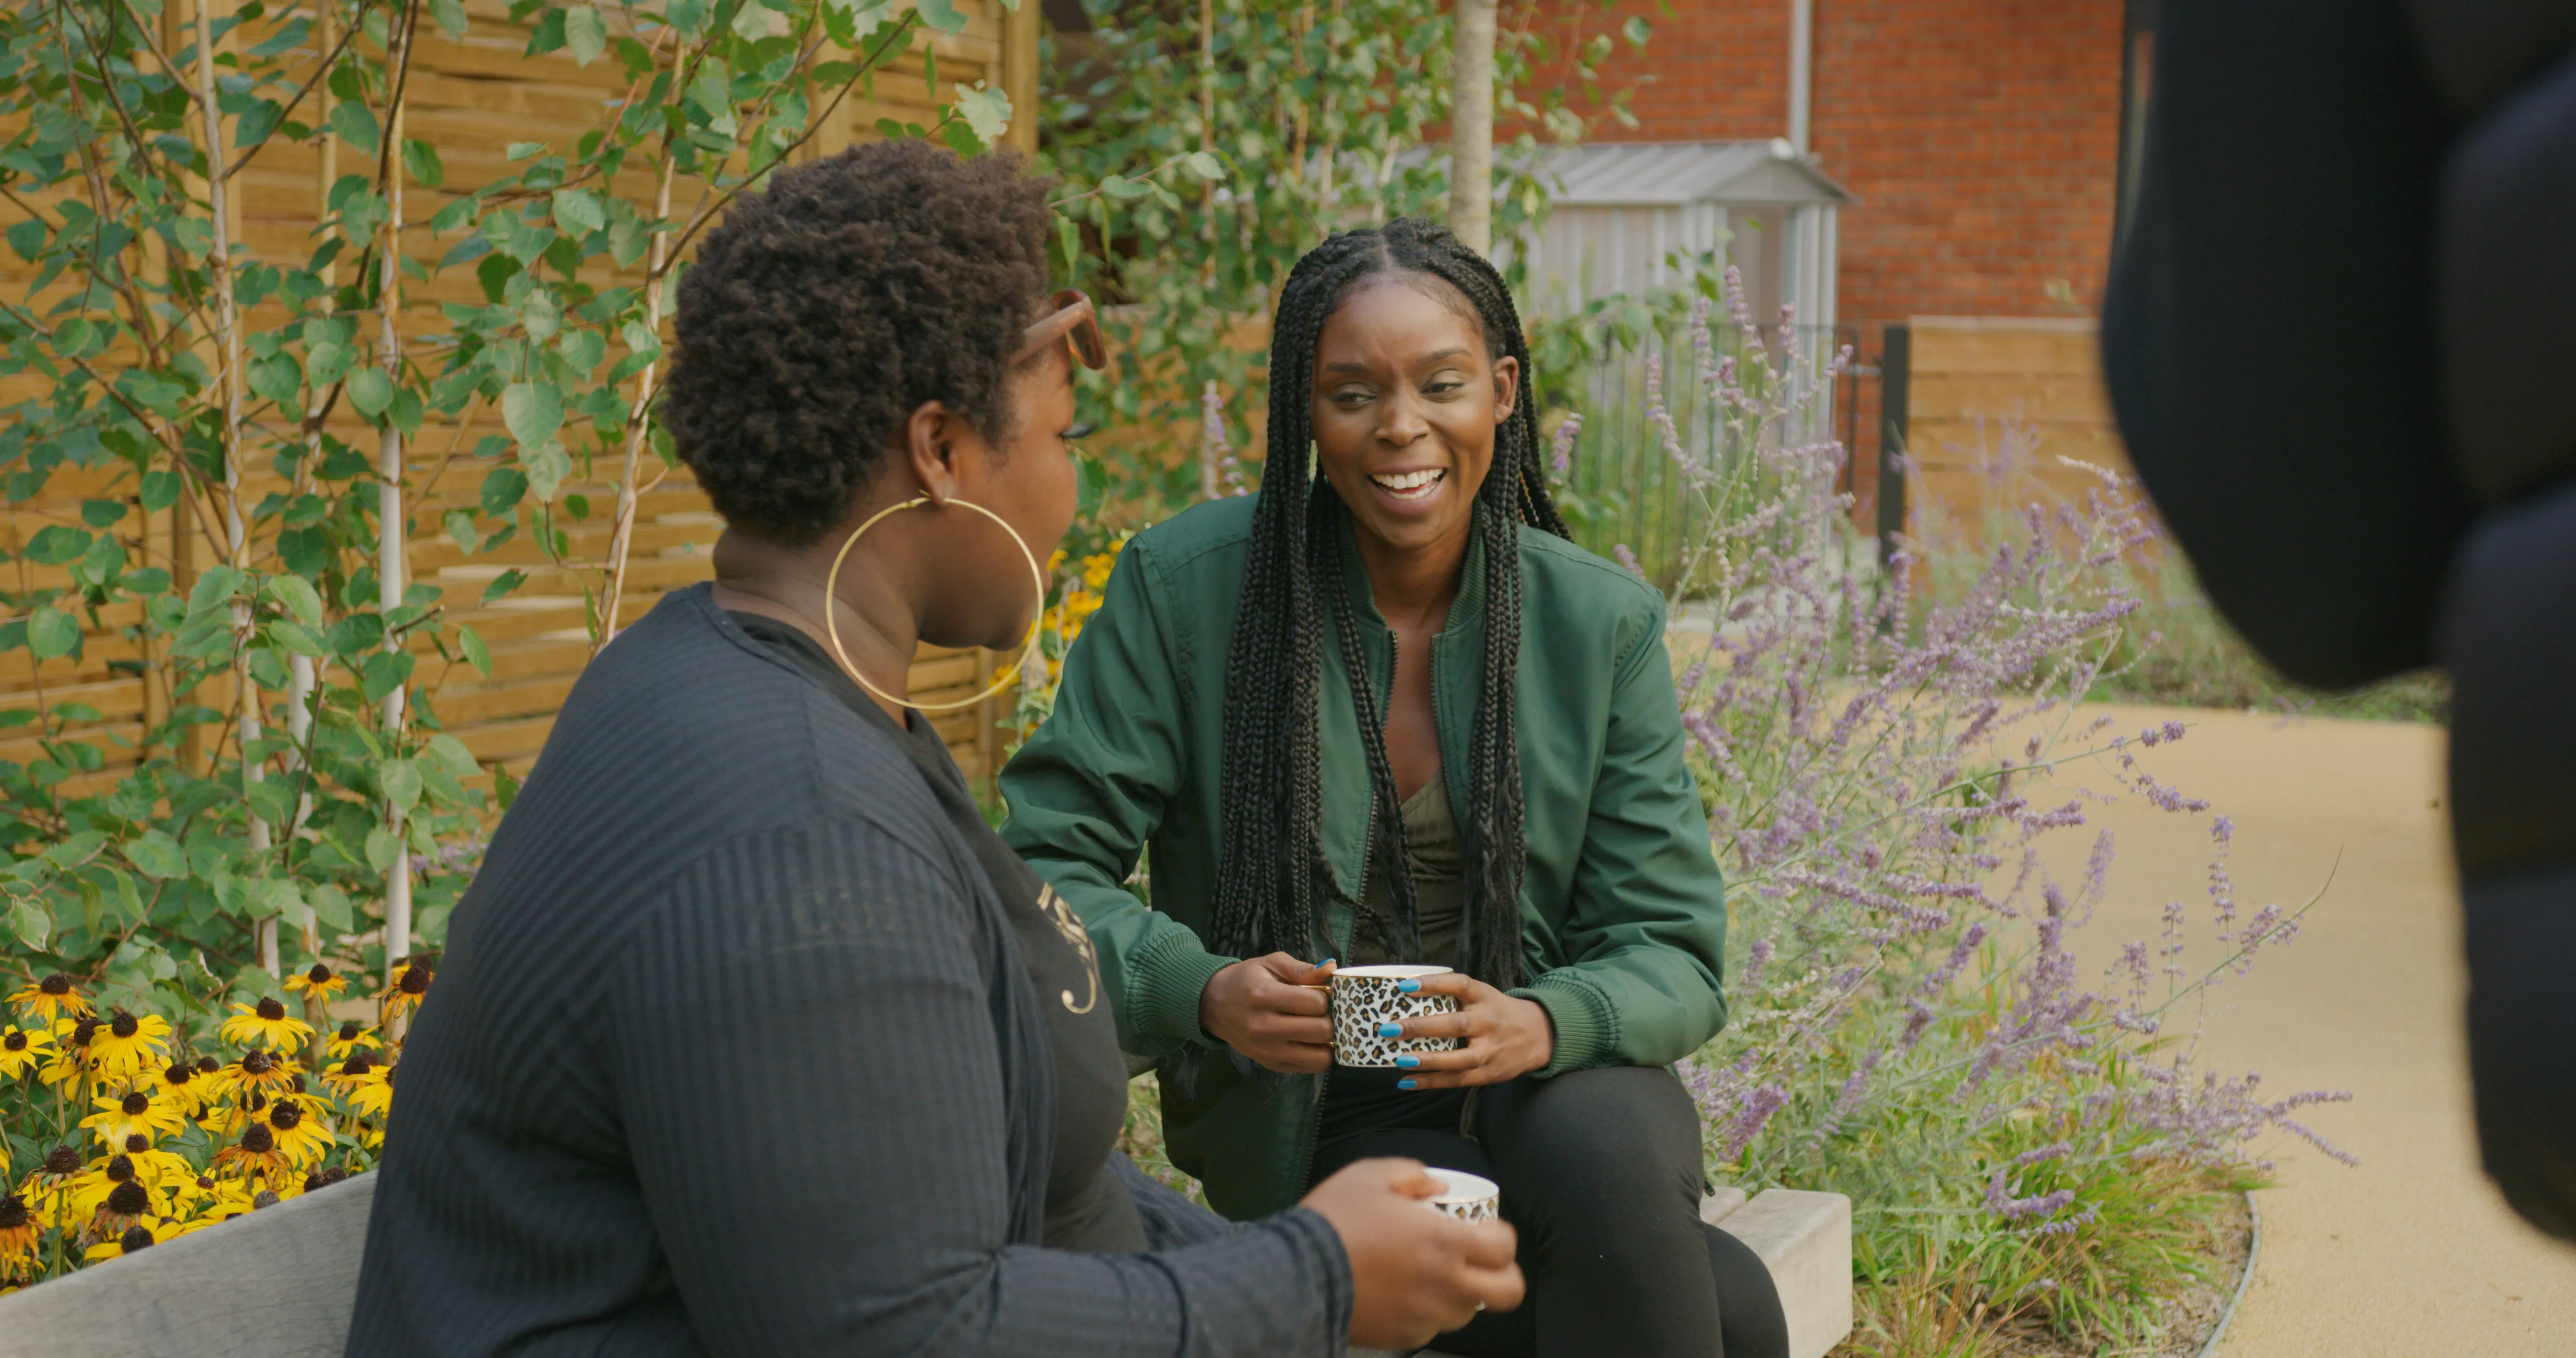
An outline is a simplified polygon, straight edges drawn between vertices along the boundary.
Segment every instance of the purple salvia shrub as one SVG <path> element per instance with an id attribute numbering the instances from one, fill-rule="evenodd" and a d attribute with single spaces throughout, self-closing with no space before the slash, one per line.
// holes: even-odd
<path id="1" fill-rule="evenodd" d="M 1805 355 L 1793 326 L 1758 335 L 1732 270 L 1725 307 L 1739 343 L 1714 344 L 1708 302 L 1691 317 L 1690 379 L 1648 365 L 1649 424 L 1686 474 L 1697 531 L 1672 594 L 1685 741 L 1730 887 L 1729 1027 L 1680 1069 L 1703 1113 L 1714 1175 L 1737 1183 L 1841 1190 L 1853 1196 L 1863 1256 L 1894 1258 L 1908 1233 L 1967 1218 L 2000 1232 L 2071 1248 L 2112 1225 L 2082 1186 L 2149 1162 L 2242 1173 L 2266 1140 L 2297 1136 L 2340 1156 L 2293 1115 L 2342 1094 L 2259 1098 L 2255 1076 L 2227 1079 L 2198 1069 L 2175 1012 L 2295 934 L 2298 912 L 2269 907 L 2239 922 L 2224 863 L 2231 825 L 2213 816 L 2212 921 L 2227 959 L 2195 979 L 2183 965 L 2191 911 L 2168 906 L 2161 939 L 2123 945 L 2096 985 L 2072 945 L 2108 891 L 2116 845 L 2097 829 L 2079 880 L 2059 882 L 2042 856 L 2111 796 L 2131 796 L 2171 816 L 2207 815 L 2209 803 L 2148 774 L 2134 754 L 2187 738 L 2181 721 L 2124 734 L 2077 704 L 2119 649 L 2138 603 L 2131 570 L 2155 531 L 2132 483 L 2092 466 L 2081 493 L 1987 508 L 1975 546 L 1909 541 L 1884 565 L 1837 484 L 1845 456 L 1813 409 L 1850 357 Z M 1701 383 L 1718 457 L 1693 456 L 1662 398 L 1683 379 Z M 2008 1308 L 2063 1294 L 2024 1277 L 2000 1296 Z M 1998 462 L 2030 463 L 2027 432 L 2005 429 Z M 2052 772 L 2080 760 L 2108 790 L 2059 784 Z M 2017 482 L 1999 468 L 1987 478 L 1999 495 Z"/>

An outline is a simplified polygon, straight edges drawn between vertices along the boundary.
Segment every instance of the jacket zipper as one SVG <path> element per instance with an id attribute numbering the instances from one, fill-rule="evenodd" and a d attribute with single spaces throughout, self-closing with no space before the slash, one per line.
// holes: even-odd
<path id="1" fill-rule="evenodd" d="M 1322 1126 L 1326 1087 L 1329 1079 L 1329 1060 L 1327 1073 L 1313 1077 L 1313 1093 L 1310 1108 L 1310 1122 L 1304 1137 L 1294 1182 L 1297 1194 L 1302 1197 L 1312 1172 Z M 1360 890 L 1364 901 L 1374 861 L 1373 847 L 1378 828 L 1374 813 L 1373 793 L 1368 835 L 1364 838 Z M 1390 656 L 1386 701 L 1391 704 L 1394 673 L 1398 649 L 1392 629 L 1382 629 Z M 1431 664 L 1436 685 L 1436 657 Z"/>

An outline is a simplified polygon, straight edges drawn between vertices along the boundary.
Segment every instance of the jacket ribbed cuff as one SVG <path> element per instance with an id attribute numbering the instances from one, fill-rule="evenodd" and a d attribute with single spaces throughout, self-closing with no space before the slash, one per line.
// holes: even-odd
<path id="1" fill-rule="evenodd" d="M 1570 976 L 1556 973 L 1539 977 L 1528 986 L 1507 992 L 1517 997 L 1534 1001 L 1547 1010 L 1554 1030 L 1554 1048 L 1550 1064 L 1534 1073 L 1539 1079 L 1600 1064 L 1613 1052 L 1617 1037 L 1616 1017 L 1606 999 L 1594 988 Z"/>
<path id="2" fill-rule="evenodd" d="M 1222 1046 L 1203 1032 L 1198 1019 L 1201 995 L 1212 976 L 1239 959 L 1207 953 L 1187 930 L 1173 930 L 1169 938 L 1129 965 L 1139 982 L 1138 1010 L 1143 1020 L 1135 1025 L 1147 1035 L 1171 1043 L 1193 1043 L 1206 1047 Z"/>

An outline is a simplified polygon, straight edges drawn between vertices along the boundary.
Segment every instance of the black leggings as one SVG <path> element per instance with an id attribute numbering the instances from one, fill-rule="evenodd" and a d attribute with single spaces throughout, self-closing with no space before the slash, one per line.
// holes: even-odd
<path id="1" fill-rule="evenodd" d="M 1488 1177 L 1500 1185 L 1502 1214 L 1519 1232 L 1518 1259 L 1529 1284 L 1525 1302 L 1511 1313 L 1486 1313 L 1434 1342 L 1438 1350 L 1471 1358 L 1788 1358 L 1785 1317 L 1767 1268 L 1747 1246 L 1697 1217 L 1704 1181 L 1698 1116 L 1677 1079 L 1664 1068 L 1609 1067 L 1484 1087 L 1470 1115 L 1474 1138 L 1444 1130 L 1395 1128 L 1359 1133 L 1317 1147 L 1315 1181 L 1360 1158 L 1397 1155 Z"/>

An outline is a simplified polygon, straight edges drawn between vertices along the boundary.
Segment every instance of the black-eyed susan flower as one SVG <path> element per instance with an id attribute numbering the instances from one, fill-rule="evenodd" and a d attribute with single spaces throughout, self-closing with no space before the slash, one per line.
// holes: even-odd
<path id="1" fill-rule="evenodd" d="M 165 1203 L 165 1195 L 157 1194 L 138 1177 L 131 1177 L 114 1184 L 84 1225 L 84 1234 L 93 1239 L 112 1239 L 147 1216 L 158 1214 Z"/>
<path id="2" fill-rule="evenodd" d="M 234 1014 L 223 1022 L 218 1033 L 224 1041 L 246 1046 L 264 1046 L 280 1054 L 292 1054 L 314 1033 L 312 1027 L 301 1020 L 290 1016 L 281 1002 L 273 997 L 263 997 L 254 1005 L 234 1004 Z"/>
<path id="3" fill-rule="evenodd" d="M 358 1086 L 374 1079 L 381 1079 L 381 1070 L 372 1054 L 364 1051 L 351 1053 L 345 1061 L 325 1067 L 320 1074 L 324 1084 L 344 1096 Z"/>
<path id="4" fill-rule="evenodd" d="M 348 981 L 332 970 L 327 964 L 316 962 L 306 971 L 286 980 L 284 984 L 286 989 L 316 1006 L 326 1005 L 348 988 Z"/>
<path id="5" fill-rule="evenodd" d="M 99 1021 L 92 1016 L 75 1020 L 58 1020 L 55 1026 L 57 1050 L 39 1070 L 39 1081 L 49 1086 L 58 1086 L 85 1078 L 92 1072 L 89 1047 L 99 1027 Z"/>
<path id="6" fill-rule="evenodd" d="M 378 997 L 383 1003 L 381 1023 L 388 1028 L 399 1019 L 417 1009 L 433 979 L 432 969 L 423 961 L 413 960 L 408 962 L 394 980 Z"/>
<path id="7" fill-rule="evenodd" d="M 41 1232 L 40 1220 L 22 1195 L 13 1193 L 0 1197 L 0 1276 L 14 1276 L 18 1267 L 33 1260 Z"/>
<path id="8" fill-rule="evenodd" d="M 294 1170 L 288 1154 L 278 1145 L 275 1134 L 265 1120 L 251 1122 L 243 1131 L 237 1141 L 216 1153 L 214 1167 L 218 1173 L 238 1177 L 257 1176 L 268 1179 L 282 1178 Z"/>
<path id="9" fill-rule="evenodd" d="M 82 1174 L 82 1162 L 76 1145 L 65 1143 L 51 1149 L 20 1188 L 20 1194 L 41 1221 L 57 1224 L 69 1218 L 68 1195 Z"/>
<path id="10" fill-rule="evenodd" d="M 161 1137 L 177 1133 L 187 1120 L 176 1107 L 146 1089 L 120 1096 L 102 1096 L 95 1101 L 99 1111 L 83 1119 L 81 1126 L 97 1135 L 101 1142 L 112 1150 L 122 1148 L 129 1137 L 139 1135 L 157 1143 Z"/>
<path id="11" fill-rule="evenodd" d="M 331 1061 L 340 1061 L 361 1050 L 381 1050 L 384 1042 L 376 1033 L 354 1020 L 345 1021 L 328 1042 L 327 1055 Z"/>
<path id="12" fill-rule="evenodd" d="M 292 1066 L 274 1054 L 255 1048 L 234 1062 L 220 1065 L 213 1074 L 210 1083 L 210 1091 L 214 1096 L 244 1101 L 254 1092 L 290 1089 L 295 1076 Z"/>
<path id="13" fill-rule="evenodd" d="M 102 1240 L 85 1251 L 83 1257 L 85 1262 L 95 1262 L 121 1257 L 166 1241 L 186 1232 L 186 1223 L 163 1217 L 137 1219 L 112 1237 Z"/>
<path id="14" fill-rule="evenodd" d="M 152 1014 L 137 1016 L 119 1008 L 95 1030 L 88 1048 L 97 1072 L 107 1080 L 129 1080 L 166 1059 L 171 1026 L 165 1018 Z"/>
<path id="15" fill-rule="evenodd" d="M 299 1169 L 319 1162 L 331 1149 L 334 1139 L 326 1120 L 318 1114 L 308 1112 L 299 1100 L 292 1097 L 281 1097 L 272 1103 L 265 1119 L 278 1150 L 287 1157 L 290 1163 Z"/>
<path id="16" fill-rule="evenodd" d="M 138 1178 L 155 1188 L 174 1195 L 184 1192 L 198 1175 L 185 1157 L 157 1148 L 145 1135 L 135 1134 L 127 1137 L 122 1147 L 123 1153 L 134 1162 Z"/>
<path id="17" fill-rule="evenodd" d="M 36 1021 L 50 1024 L 59 1019 L 88 1017 L 94 1010 L 69 977 L 61 973 L 52 973 L 10 995 L 7 1000 L 23 1014 Z"/>
<path id="18" fill-rule="evenodd" d="M 131 1158 L 119 1152 L 93 1168 L 83 1172 L 67 1186 L 64 1195 L 70 1218 L 83 1219 L 109 1209 L 119 1189 L 131 1185 L 146 1196 L 141 1200 L 146 1209 L 154 1205 L 149 1186 L 141 1183 L 139 1173 Z M 129 1193 L 123 1201 L 134 1201 Z"/>
<path id="19" fill-rule="evenodd" d="M 0 1028 L 0 1079 L 14 1079 L 37 1067 L 55 1052 L 55 1041 L 48 1027 L 25 1029 L 13 1025 Z"/>
<path id="20" fill-rule="evenodd" d="M 345 1101 L 352 1113 L 371 1124 L 366 1130 L 380 1138 L 380 1125 L 388 1113 L 392 1096 L 391 1072 L 380 1070 L 348 1088 L 344 1094 Z M 375 1140 L 362 1136 L 362 1141 L 370 1145 L 376 1144 Z"/>

